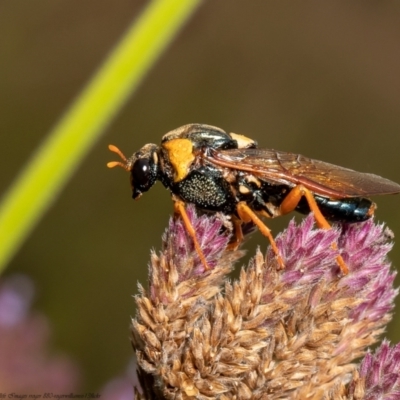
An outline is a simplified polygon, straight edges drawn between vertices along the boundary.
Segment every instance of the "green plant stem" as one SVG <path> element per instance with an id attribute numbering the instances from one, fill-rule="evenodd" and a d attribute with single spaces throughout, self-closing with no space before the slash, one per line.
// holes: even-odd
<path id="1" fill-rule="evenodd" d="M 113 117 L 130 95 L 139 85 L 145 74 L 158 58 L 202 0 L 153 0 L 135 22 L 89 84 L 38 149 L 4 197 L 0 205 L 0 272 L 5 268 L 44 213 L 54 201 L 83 158 L 103 132 Z"/>

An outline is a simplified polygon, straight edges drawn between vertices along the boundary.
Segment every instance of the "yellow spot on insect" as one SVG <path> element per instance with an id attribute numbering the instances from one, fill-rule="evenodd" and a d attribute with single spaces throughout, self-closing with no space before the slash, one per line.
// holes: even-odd
<path id="1" fill-rule="evenodd" d="M 239 188 L 239 192 L 242 194 L 246 194 L 250 193 L 250 189 L 243 185 L 240 185 Z"/>
<path id="2" fill-rule="evenodd" d="M 153 161 L 155 165 L 158 165 L 158 156 L 156 152 L 153 152 Z"/>
<path id="3" fill-rule="evenodd" d="M 174 182 L 178 182 L 184 179 L 188 174 L 190 165 L 194 161 L 195 157 L 193 154 L 193 146 L 192 142 L 188 139 L 172 139 L 162 144 L 162 147 L 168 152 L 168 156 L 169 160 L 175 171 Z"/>
<path id="4" fill-rule="evenodd" d="M 245 177 L 246 181 L 250 183 L 254 183 L 259 189 L 261 187 L 261 183 L 259 179 L 256 178 L 256 177 L 252 175 L 249 175 Z"/>
<path id="5" fill-rule="evenodd" d="M 238 145 L 238 148 L 242 149 L 252 147 L 258 143 L 254 140 L 247 137 L 243 135 L 233 133 L 229 133 L 229 135 L 232 139 L 237 141 Z"/>

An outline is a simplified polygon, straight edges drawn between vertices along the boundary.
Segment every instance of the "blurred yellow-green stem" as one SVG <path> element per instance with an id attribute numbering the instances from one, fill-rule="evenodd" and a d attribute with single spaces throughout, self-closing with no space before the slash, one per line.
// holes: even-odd
<path id="1" fill-rule="evenodd" d="M 115 114 L 140 83 L 146 73 L 202 0 L 153 0 L 130 28 L 95 76 L 42 144 L 3 198 L 0 207 L 0 272 L 5 267 L 44 213 L 48 209 L 81 161 L 103 132 Z"/>

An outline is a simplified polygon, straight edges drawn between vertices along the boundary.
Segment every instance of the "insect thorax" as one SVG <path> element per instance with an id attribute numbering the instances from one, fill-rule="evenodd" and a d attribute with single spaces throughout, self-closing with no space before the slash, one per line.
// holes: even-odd
<path id="1" fill-rule="evenodd" d="M 191 171 L 185 179 L 174 184 L 171 189 L 172 192 L 182 198 L 185 202 L 189 202 L 194 204 L 201 209 L 212 211 L 220 211 L 227 214 L 235 213 L 236 204 L 237 202 L 231 190 L 229 183 L 224 179 L 219 171 L 203 166 Z"/>

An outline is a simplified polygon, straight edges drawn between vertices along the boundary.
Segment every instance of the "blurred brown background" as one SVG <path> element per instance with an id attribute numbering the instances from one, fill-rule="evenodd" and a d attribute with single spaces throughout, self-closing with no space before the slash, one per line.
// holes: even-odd
<path id="1" fill-rule="evenodd" d="M 138 202 L 131 201 L 128 177 L 122 170 L 107 170 L 105 163 L 116 158 L 107 149 L 107 143 L 114 143 L 129 155 L 148 142 L 158 143 L 162 134 L 176 127 L 191 122 L 209 123 L 257 139 L 261 146 L 300 153 L 361 171 L 372 172 L 400 182 L 399 156 L 400 128 L 400 3 L 393 1 L 305 1 L 299 2 L 254 0 L 250 2 L 226 0 L 208 0 L 202 6 L 147 77 L 140 89 L 121 112 L 16 257 L 7 272 L 26 272 L 35 279 L 38 292 L 37 308 L 44 311 L 52 320 L 54 348 L 70 354 L 81 364 L 86 376 L 85 389 L 94 391 L 106 380 L 123 370 L 131 354 L 128 325 L 135 312 L 132 296 L 136 291 L 137 280 L 146 280 L 150 248 L 159 248 L 161 236 L 172 210 L 169 195 L 160 183 Z M 135 0 L 43 0 L 39 1 L 1 0 L 0 5 L 0 191 L 4 191 L 33 151 L 84 85 L 133 19 L 147 2 Z M 400 196 L 378 198 L 377 220 L 386 222 L 400 238 Z M 246 244 L 250 254 L 259 243 L 265 249 L 268 242 L 257 234 Z M 400 322 L 393 321 L 388 337 L 395 341 L 400 340 Z M 289 219 L 283 218 L 269 223 L 275 234 L 284 227 Z M 395 266 L 400 266 L 400 243 L 390 254 Z"/>

